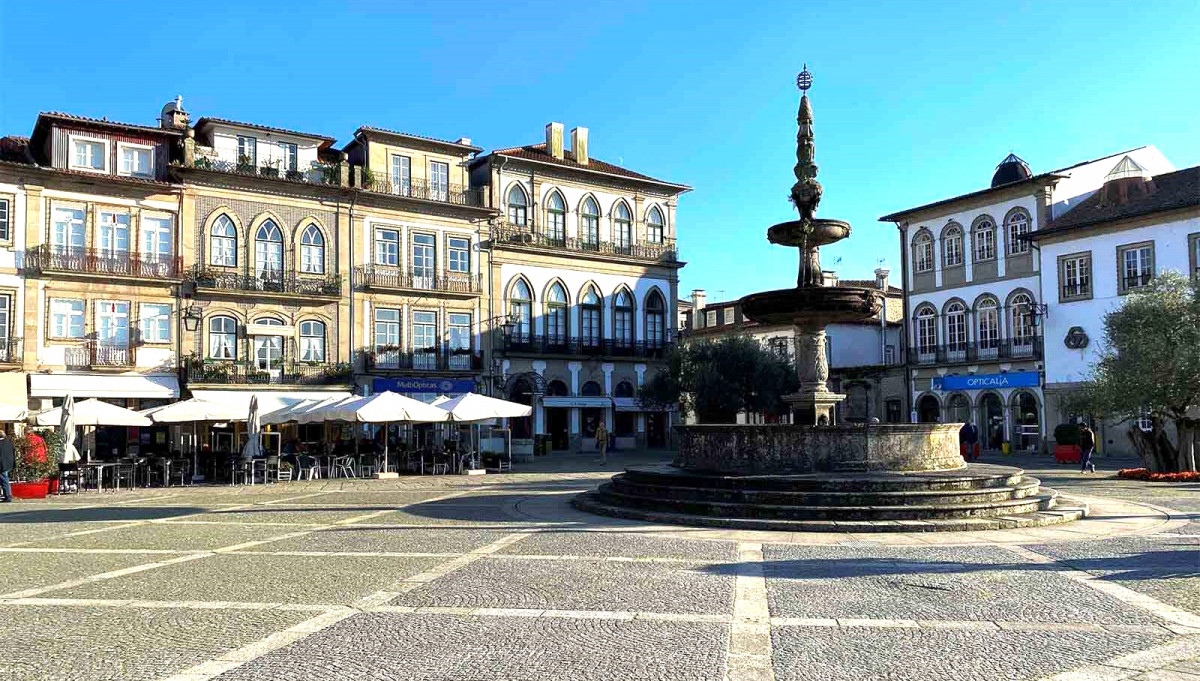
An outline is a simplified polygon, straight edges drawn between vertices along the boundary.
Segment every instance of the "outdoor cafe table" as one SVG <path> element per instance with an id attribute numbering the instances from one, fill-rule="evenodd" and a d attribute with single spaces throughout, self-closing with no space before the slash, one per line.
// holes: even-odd
<path id="1" fill-rule="evenodd" d="M 81 469 L 94 469 L 96 473 L 97 490 L 102 492 L 104 489 L 104 480 L 106 471 L 112 470 L 115 471 L 121 467 L 128 467 L 136 470 L 135 464 L 124 462 L 116 462 L 98 461 L 81 464 Z M 114 490 L 119 490 L 120 475 L 113 475 L 113 486 Z"/>

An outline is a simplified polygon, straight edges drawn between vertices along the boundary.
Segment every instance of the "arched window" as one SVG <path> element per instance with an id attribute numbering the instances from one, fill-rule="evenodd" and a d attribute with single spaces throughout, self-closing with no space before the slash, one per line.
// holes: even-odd
<path id="1" fill-rule="evenodd" d="M 231 219 L 222 213 L 213 224 L 210 234 L 210 264 L 215 266 L 232 267 L 237 266 L 237 235 L 236 228 Z"/>
<path id="2" fill-rule="evenodd" d="M 569 389 L 565 382 L 556 379 L 551 381 L 547 384 L 546 396 L 569 396 Z"/>
<path id="3" fill-rule="evenodd" d="M 628 381 L 620 381 L 614 389 L 613 397 L 630 398 L 635 397 L 635 391 L 633 385 Z"/>
<path id="4" fill-rule="evenodd" d="M 532 315 L 532 295 L 528 286 L 525 281 L 519 279 L 512 287 L 510 297 L 510 315 L 514 324 L 514 336 L 522 342 L 528 342 L 531 335 Z"/>
<path id="5" fill-rule="evenodd" d="M 256 370 L 276 374 L 281 370 L 283 362 L 283 335 L 255 335 L 253 339 L 254 365 Z M 271 326 L 284 326 L 282 320 L 272 317 L 265 317 L 254 320 L 255 324 Z"/>
<path id="6" fill-rule="evenodd" d="M 627 249 L 631 247 L 633 242 L 633 232 L 631 215 L 627 205 L 622 202 L 617 204 L 614 217 L 614 238 L 615 244 L 618 248 Z"/>
<path id="7" fill-rule="evenodd" d="M 579 239 L 586 245 L 594 246 L 599 243 L 599 208 L 594 200 L 590 197 L 584 202 L 580 218 L 581 222 Z"/>
<path id="8" fill-rule="evenodd" d="M 209 356 L 214 359 L 224 359 L 229 360 L 236 359 L 236 349 L 237 323 L 233 318 L 225 316 L 216 316 L 209 319 Z"/>
<path id="9" fill-rule="evenodd" d="M 326 345 L 325 332 L 325 323 L 318 321 L 302 321 L 300 325 L 300 360 L 307 362 L 324 362 Z"/>
<path id="10" fill-rule="evenodd" d="M 1022 254 L 1028 252 L 1030 248 L 1029 242 L 1019 237 L 1028 233 L 1030 224 L 1029 217 L 1023 210 L 1016 210 L 1009 216 L 1007 226 L 1008 231 L 1009 249 L 1009 254 Z"/>
<path id="11" fill-rule="evenodd" d="M 657 291 L 652 291 L 645 301 L 646 315 L 645 335 L 647 347 L 654 348 L 661 348 L 665 339 L 665 307 L 661 294 Z"/>
<path id="12" fill-rule="evenodd" d="M 971 408 L 970 403 L 965 395 L 959 393 L 951 396 L 948 401 L 947 406 L 947 412 L 948 422 L 955 423 L 964 423 L 971 422 Z"/>
<path id="13" fill-rule="evenodd" d="M 255 236 L 255 247 L 256 269 L 259 279 L 269 279 L 278 280 L 282 277 L 283 261 L 282 232 L 273 220 L 267 220 L 260 225 Z"/>
<path id="14" fill-rule="evenodd" d="M 565 224 L 566 207 L 562 197 L 557 191 L 552 193 L 547 204 L 547 237 L 556 242 L 561 242 L 565 240 L 566 231 Z"/>
<path id="15" fill-rule="evenodd" d="M 584 396 L 593 396 L 591 397 L 603 396 L 603 390 L 599 383 L 592 381 L 586 381 L 581 388 L 581 395 Z"/>
<path id="16" fill-rule="evenodd" d="M 581 340 L 584 346 L 594 348 L 600 346 L 602 335 L 602 301 L 594 288 L 589 286 L 580 299 L 580 320 Z"/>
<path id="17" fill-rule="evenodd" d="M 963 264 L 963 245 L 962 230 L 956 225 L 947 228 L 944 233 L 943 244 L 944 262 L 944 266 L 949 267 L 959 266 Z"/>
<path id="18" fill-rule="evenodd" d="M 977 332 L 976 339 L 981 357 L 990 355 L 994 357 L 999 344 L 1000 337 L 998 304 L 993 298 L 987 298 L 978 304 L 976 309 L 977 325 Z"/>
<path id="19" fill-rule="evenodd" d="M 937 329 L 936 312 L 932 307 L 927 305 L 918 310 L 916 314 L 916 333 L 918 354 L 935 356 L 937 344 Z"/>
<path id="20" fill-rule="evenodd" d="M 926 232 L 922 232 L 915 237 L 913 244 L 913 254 L 914 268 L 915 272 L 920 273 L 932 271 L 934 266 L 933 249 L 933 241 L 931 235 Z"/>
<path id="21" fill-rule="evenodd" d="M 630 347 L 634 341 L 633 314 L 633 299 L 627 291 L 621 291 L 615 296 L 614 307 L 614 321 L 613 334 L 614 342 L 617 347 Z"/>
<path id="22" fill-rule="evenodd" d="M 567 328 L 567 301 L 565 291 L 561 284 L 555 283 L 548 291 L 546 297 L 546 303 L 545 332 L 548 342 L 560 345 L 566 342 Z"/>
<path id="23" fill-rule="evenodd" d="M 659 244 L 663 243 L 664 237 L 664 221 L 661 211 L 656 207 L 652 207 L 647 216 L 647 240 L 653 244 Z"/>
<path id="24" fill-rule="evenodd" d="M 974 226 L 974 259 L 978 261 L 994 260 L 996 256 L 995 241 L 995 227 L 993 222 L 988 218 L 982 218 L 977 220 Z"/>
<path id="25" fill-rule="evenodd" d="M 960 302 L 956 301 L 948 305 L 945 312 L 948 350 L 952 353 L 965 353 L 967 345 L 967 334 L 966 307 Z"/>
<path id="26" fill-rule="evenodd" d="M 528 224 L 528 200 L 524 189 L 519 185 L 514 185 L 510 190 L 507 197 L 508 209 L 508 219 L 511 224 L 518 226 L 524 226 Z"/>
<path id="27" fill-rule="evenodd" d="M 310 225 L 303 231 L 301 242 L 301 271 L 307 273 L 324 273 L 324 241 L 323 236 L 316 225 Z"/>
<path id="28" fill-rule="evenodd" d="M 1010 313 L 1010 329 L 1014 346 L 1027 346 L 1031 344 L 1034 336 L 1034 321 L 1031 297 L 1023 292 L 1011 297 L 1009 305 Z"/>

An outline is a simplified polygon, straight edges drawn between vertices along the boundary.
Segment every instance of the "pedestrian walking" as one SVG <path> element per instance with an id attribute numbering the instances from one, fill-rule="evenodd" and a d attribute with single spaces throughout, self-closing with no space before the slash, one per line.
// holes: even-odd
<path id="1" fill-rule="evenodd" d="M 3 430 L 0 430 L 0 493 L 3 497 L 0 501 L 0 503 L 4 503 L 11 502 L 13 498 L 9 476 L 10 472 L 15 466 L 15 449 L 12 441 Z"/>
<path id="2" fill-rule="evenodd" d="M 979 459 L 978 430 L 971 422 L 967 422 L 960 430 L 960 449 L 962 457 L 968 461 Z"/>
<path id="3" fill-rule="evenodd" d="M 1095 436 L 1093 431 L 1085 424 L 1080 426 L 1079 441 L 1079 445 L 1081 453 L 1081 473 L 1086 472 L 1095 473 L 1095 466 L 1092 462 L 1092 458 L 1095 445 Z"/>
<path id="4" fill-rule="evenodd" d="M 595 432 L 595 443 L 597 448 L 600 453 L 600 457 L 599 461 L 602 463 L 607 463 L 607 453 L 609 445 L 609 433 L 603 420 L 598 422 Z"/>

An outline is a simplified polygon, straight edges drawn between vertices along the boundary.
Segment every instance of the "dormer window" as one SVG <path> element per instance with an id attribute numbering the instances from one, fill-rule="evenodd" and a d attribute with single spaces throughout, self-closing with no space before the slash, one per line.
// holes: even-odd
<path id="1" fill-rule="evenodd" d="M 257 161 L 257 139 L 252 136 L 237 135 L 238 149 L 238 157 L 237 161 L 238 165 L 244 165 L 252 168 L 256 167 Z"/>
<path id="2" fill-rule="evenodd" d="M 118 154 L 120 161 L 120 167 L 119 174 L 128 176 L 143 177 L 154 177 L 154 148 L 149 145 L 118 143 Z"/>
<path id="3" fill-rule="evenodd" d="M 279 151 L 284 170 L 294 172 L 298 170 L 298 145 L 293 143 L 278 142 Z"/>
<path id="4" fill-rule="evenodd" d="M 107 140 L 82 137 L 70 136 L 71 152 L 70 168 L 76 170 L 82 170 L 90 172 L 107 172 L 108 145 Z"/>

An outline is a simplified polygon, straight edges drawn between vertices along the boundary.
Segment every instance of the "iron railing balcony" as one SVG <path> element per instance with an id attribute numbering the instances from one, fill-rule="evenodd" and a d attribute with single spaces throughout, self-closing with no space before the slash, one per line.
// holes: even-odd
<path id="1" fill-rule="evenodd" d="M 1131 275 L 1122 277 L 1122 291 L 1128 291 L 1144 287 L 1149 285 L 1153 278 L 1153 273 L 1144 272 L 1136 275 Z"/>
<path id="2" fill-rule="evenodd" d="M 341 167 L 337 164 L 313 162 L 307 168 L 298 166 L 294 169 L 283 167 L 282 162 L 268 161 L 254 163 L 246 160 L 238 161 L 223 160 L 211 155 L 197 154 L 192 163 L 191 168 L 214 171 L 244 176 L 280 179 L 300 183 L 331 186 L 339 186 Z"/>
<path id="3" fill-rule="evenodd" d="M 184 363 L 185 380 L 190 384 L 240 385 L 336 385 L 349 384 L 351 380 L 351 371 L 349 364 L 325 363 L 311 363 L 288 360 L 278 361 L 268 368 L 261 367 L 257 362 L 241 360 L 201 360 L 193 358 Z"/>
<path id="4" fill-rule="evenodd" d="M 1084 298 L 1091 296 L 1091 283 L 1089 278 L 1084 278 L 1077 281 L 1063 284 L 1061 288 L 1061 298 L 1065 299 Z"/>
<path id="5" fill-rule="evenodd" d="M 643 243 L 623 244 L 588 238 L 570 237 L 558 232 L 548 232 L 528 224 L 524 225 L 514 224 L 507 221 L 491 228 L 492 244 L 521 246 L 623 257 L 649 261 L 678 262 L 678 249 L 675 239 L 665 239 L 660 243 Z"/>
<path id="6" fill-rule="evenodd" d="M 31 248 L 26 255 L 27 265 L 39 272 L 59 272 L 116 277 L 127 277 L 148 279 L 178 280 L 183 278 L 182 258 L 177 256 L 84 248 L 61 247 L 42 244 Z"/>
<path id="7" fill-rule="evenodd" d="M 365 265 L 354 268 L 356 285 L 363 289 L 404 290 L 419 290 L 460 294 L 477 295 L 482 293 L 482 279 L 480 275 L 460 272 L 447 272 L 437 273 L 379 265 Z"/>
<path id="8" fill-rule="evenodd" d="M 23 338 L 19 337 L 10 337 L 8 338 L 0 338 L 0 364 L 9 365 L 18 365 L 22 363 L 23 359 Z"/>
<path id="9" fill-rule="evenodd" d="M 216 269 L 202 266 L 195 266 L 188 271 L 188 279 L 194 282 L 197 288 L 224 291 L 235 291 L 328 297 L 339 297 L 341 293 L 341 275 L 308 275 L 292 272 L 272 272 L 250 273 L 223 272 Z"/>
<path id="10" fill-rule="evenodd" d="M 136 365 L 136 357 L 135 346 L 89 342 L 82 345 L 65 348 L 65 358 L 64 363 L 67 368 L 84 369 L 103 367 L 132 367 Z"/>
<path id="11" fill-rule="evenodd" d="M 483 190 L 454 184 L 441 185 L 418 179 L 394 181 L 387 174 L 362 169 L 362 189 L 377 193 L 471 207 L 484 207 Z"/>
<path id="12" fill-rule="evenodd" d="M 429 350 L 408 351 L 392 348 L 378 347 L 363 350 L 365 370 L 369 372 L 379 372 L 408 370 L 417 371 L 449 371 L 476 372 L 482 370 L 482 358 L 470 350 L 447 351 Z"/>
<path id="13" fill-rule="evenodd" d="M 1020 359 L 1043 359 L 1043 339 L 1039 335 L 1025 338 L 982 341 L 978 342 L 909 348 L 909 363 L 915 365 L 932 365 Z"/>
<path id="14" fill-rule="evenodd" d="M 659 341 L 639 341 L 612 339 L 586 339 L 549 335 L 537 335 L 513 333 L 504 336 L 503 351 L 512 354 L 559 355 L 574 355 L 616 357 L 629 357 L 655 359 L 664 357 L 674 345 L 674 339 L 669 337 Z"/>

